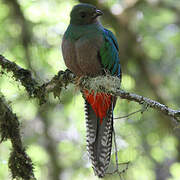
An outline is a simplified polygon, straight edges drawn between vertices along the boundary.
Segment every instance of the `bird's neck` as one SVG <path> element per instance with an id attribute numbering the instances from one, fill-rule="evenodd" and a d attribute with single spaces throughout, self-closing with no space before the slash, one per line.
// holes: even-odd
<path id="1" fill-rule="evenodd" d="M 91 24 L 83 25 L 70 24 L 67 29 L 65 33 L 65 38 L 69 39 L 73 41 L 78 39 L 83 36 L 90 33 L 98 33 L 102 28 L 102 26 L 99 21 L 95 21 L 95 22 Z"/>

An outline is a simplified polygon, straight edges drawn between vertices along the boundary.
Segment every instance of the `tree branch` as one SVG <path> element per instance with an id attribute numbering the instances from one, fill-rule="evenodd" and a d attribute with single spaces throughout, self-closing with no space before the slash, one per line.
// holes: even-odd
<path id="1" fill-rule="evenodd" d="M 72 73 L 69 73 L 69 70 L 63 71 L 59 71 L 58 74 L 53 77 L 51 81 L 48 82 L 41 85 L 41 84 L 32 77 L 32 73 L 30 71 L 23 68 L 17 65 L 16 63 L 12 62 L 4 57 L 5 56 L 0 55 L 0 65 L 2 68 L 1 72 L 11 72 L 16 81 L 20 82 L 25 88 L 30 98 L 36 98 L 39 100 L 40 104 L 42 104 L 46 102 L 46 97 L 48 93 L 53 92 L 53 93 L 55 97 L 60 96 L 60 94 L 62 87 L 66 87 L 68 83 L 72 82 L 75 77 Z"/>
<path id="2" fill-rule="evenodd" d="M 23 147 L 20 134 L 19 123 L 18 119 L 6 102 L 4 97 L 1 93 L 0 96 L 0 128 L 1 142 L 10 139 L 12 146 L 12 150 L 10 155 L 8 164 L 12 174 L 13 179 L 14 178 L 20 178 L 29 180 L 33 180 L 37 179 L 34 176 L 32 160 L 30 158 L 27 154 L 24 147 Z"/>
<path id="3" fill-rule="evenodd" d="M 150 107 L 159 111 L 173 118 L 178 122 L 180 121 L 180 110 L 174 110 L 165 105 L 158 102 L 154 100 L 144 97 L 143 96 L 128 92 L 125 91 L 120 89 L 120 83 L 118 83 L 119 79 L 116 77 L 108 76 L 108 75 L 106 76 L 100 76 L 93 78 L 86 78 L 84 82 L 84 79 L 81 83 L 80 87 L 83 89 L 85 88 L 91 90 L 89 91 L 93 90 L 96 92 L 105 92 L 111 94 L 115 96 L 121 97 L 123 99 L 128 99 L 126 100 L 137 102 L 137 103 L 145 105 L 146 107 Z"/>
<path id="4" fill-rule="evenodd" d="M 117 95 L 115 96 L 119 96 L 123 99 L 125 99 L 136 102 L 140 104 L 144 104 L 148 107 L 154 108 L 155 109 L 171 117 L 172 117 L 179 122 L 180 120 L 180 110 L 174 110 L 165 105 L 158 102 L 154 100 L 144 97 L 140 95 L 135 94 L 123 91 L 124 90 L 119 90 L 113 94 Z"/>
<path id="5" fill-rule="evenodd" d="M 32 75 L 30 71 L 22 68 L 23 67 L 18 66 L 17 64 L 6 59 L 4 56 L 0 55 L 0 65 L 2 68 L 3 73 L 5 71 L 14 73 L 13 74 L 13 78 L 14 76 L 15 80 L 21 82 L 22 86 L 23 85 L 31 98 L 33 96 L 35 97 L 39 96 L 37 94 L 37 92 L 36 94 L 38 84 L 35 79 L 32 78 Z"/>
<path id="6" fill-rule="evenodd" d="M 25 88 L 28 93 L 29 93 L 30 97 L 36 98 L 40 100 L 40 103 L 44 103 L 46 95 L 50 93 L 52 91 L 55 97 L 59 97 L 61 92 L 62 88 L 66 88 L 66 86 L 70 83 L 78 84 L 77 83 L 77 82 L 74 74 L 68 70 L 64 71 L 59 71 L 59 73 L 53 77 L 50 81 L 41 85 L 35 80 L 31 77 L 31 72 L 20 67 L 14 63 L 6 59 L 2 56 L 0 54 L 0 66 L 2 66 L 3 70 L 5 70 L 8 72 L 12 72 L 15 79 L 21 82 L 21 83 Z M 86 89 L 97 92 L 104 92 L 117 96 L 121 97 L 123 99 L 127 99 L 127 100 L 136 102 L 140 104 L 143 104 L 147 106 L 157 110 L 169 116 L 174 118 L 178 123 L 180 119 L 180 110 L 174 110 L 165 105 L 158 102 L 142 96 L 128 92 L 125 91 L 120 89 L 120 82 L 119 78 L 110 76 L 111 75 L 107 75 L 105 76 L 99 76 L 94 78 L 88 77 L 83 77 L 78 80 L 79 84 L 78 85 L 81 90 Z"/>

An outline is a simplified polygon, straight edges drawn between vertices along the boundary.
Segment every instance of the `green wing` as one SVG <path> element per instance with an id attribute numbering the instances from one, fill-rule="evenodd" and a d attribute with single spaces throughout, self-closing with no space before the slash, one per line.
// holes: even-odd
<path id="1" fill-rule="evenodd" d="M 103 45 L 100 49 L 100 55 L 101 63 L 104 68 L 104 69 L 109 71 L 111 75 L 121 77 L 121 70 L 119 56 L 119 49 L 117 41 L 115 37 L 112 32 L 106 29 L 103 29 L 103 33 L 104 39 L 105 40 Z"/>

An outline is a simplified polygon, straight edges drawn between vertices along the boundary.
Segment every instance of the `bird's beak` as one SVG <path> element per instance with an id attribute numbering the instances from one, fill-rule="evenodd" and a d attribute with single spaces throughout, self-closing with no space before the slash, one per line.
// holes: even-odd
<path id="1" fill-rule="evenodd" d="M 99 16 L 103 15 L 103 12 L 100 10 L 96 10 L 96 17 Z"/>

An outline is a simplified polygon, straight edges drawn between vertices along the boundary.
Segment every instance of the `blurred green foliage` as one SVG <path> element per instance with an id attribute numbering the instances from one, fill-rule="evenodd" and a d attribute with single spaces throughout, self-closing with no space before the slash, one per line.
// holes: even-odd
<path id="1" fill-rule="evenodd" d="M 128 33 L 132 33 L 137 38 L 135 42 L 128 41 L 129 37 L 119 33 L 124 29 L 120 25 L 118 31 L 114 28 L 113 23 L 102 17 L 103 25 L 111 29 L 117 35 L 120 46 L 120 58 L 121 52 L 126 55 L 121 58 L 121 62 L 123 69 L 122 88 L 126 90 L 158 100 L 173 108 L 178 109 L 180 105 L 180 97 L 179 93 L 180 85 L 179 81 L 180 75 L 180 53 L 179 49 L 180 41 L 180 30 L 179 26 L 180 6 L 180 1 L 167 0 L 163 2 L 150 0 L 146 1 L 136 0 L 101 0 L 93 2 L 106 9 L 114 16 L 128 27 Z M 29 100 L 27 93 L 21 85 L 13 80 L 11 73 L 0 74 L 0 90 L 9 102 L 13 110 L 17 115 L 21 124 L 21 130 L 24 144 L 27 148 L 27 152 L 32 159 L 35 167 L 35 175 L 38 180 L 56 180 L 54 179 L 75 180 L 84 179 L 89 180 L 98 179 L 94 175 L 86 151 L 86 132 L 84 116 L 84 102 L 77 88 L 71 85 L 62 92 L 60 100 L 49 95 L 47 104 L 39 106 L 37 100 Z M 53 77 L 58 71 L 66 69 L 63 59 L 60 46 L 63 34 L 69 22 L 69 14 L 73 6 L 79 2 L 73 0 L 66 1 L 60 0 L 43 0 L 39 1 L 31 0 L 0 0 L 0 54 L 13 61 L 19 65 L 32 71 L 35 78 L 42 83 L 47 81 Z M 123 119 L 115 120 L 115 126 L 118 150 L 118 157 L 120 163 L 131 161 L 129 166 L 125 173 L 122 174 L 123 178 L 129 180 L 157 180 L 180 180 L 180 146 L 179 142 L 180 138 L 179 128 L 175 128 L 176 124 L 171 123 L 171 119 L 149 108 L 148 111 L 131 116 Z M 7 180 L 12 178 L 8 169 L 8 158 L 12 144 L 8 141 L 0 145 L 0 179 Z M 123 116 L 128 114 L 141 108 L 138 104 L 119 99 L 115 111 L 115 117 Z M 144 52 L 144 67 L 140 64 L 136 53 L 137 51 Z M 134 52 L 122 51 L 125 44 L 132 48 Z M 113 149 L 112 160 L 110 170 L 113 170 L 115 161 Z M 118 175 L 115 174 L 104 179 L 119 179 Z M 136 50 L 132 43 L 139 44 L 141 48 Z M 123 164 L 120 169 L 126 168 Z"/>

